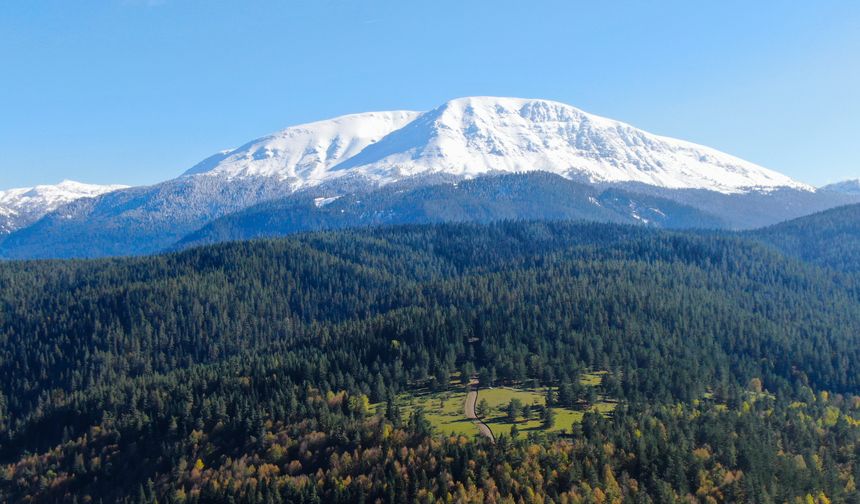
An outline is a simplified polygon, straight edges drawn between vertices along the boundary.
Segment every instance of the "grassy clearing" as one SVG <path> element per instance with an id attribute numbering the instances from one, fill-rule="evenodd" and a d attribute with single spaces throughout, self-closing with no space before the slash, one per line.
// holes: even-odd
<path id="1" fill-rule="evenodd" d="M 408 418 L 418 407 L 423 409 L 425 417 L 440 434 L 460 434 L 468 436 L 478 435 L 478 428 L 464 415 L 464 406 L 466 395 L 464 386 L 461 391 L 431 392 L 425 392 L 401 394 L 398 399 L 404 418 Z"/>
<path id="2" fill-rule="evenodd" d="M 614 410 L 616 403 L 605 400 L 600 400 L 587 409 L 579 410 L 555 406 L 553 409 L 556 413 L 554 425 L 551 429 L 544 429 L 536 407 L 528 418 L 518 418 L 517 422 L 513 422 L 507 417 L 506 408 L 510 401 L 515 398 L 520 400 L 524 406 L 536 405 L 541 407 L 545 405 L 545 389 L 520 389 L 503 387 L 488 389 L 482 389 L 478 395 L 478 401 L 486 400 L 491 411 L 484 420 L 496 436 L 503 434 L 509 435 L 514 424 L 520 432 L 524 434 L 530 431 L 565 432 L 570 432 L 573 424 L 581 422 L 585 412 L 589 410 L 598 412 L 605 415 Z"/>
<path id="3" fill-rule="evenodd" d="M 580 383 L 587 386 L 597 386 L 601 384 L 604 376 L 609 372 L 603 370 L 593 372 L 583 373 L 580 379 Z"/>
<path id="4" fill-rule="evenodd" d="M 465 417 L 464 408 L 466 393 L 466 383 L 461 380 L 460 372 L 453 372 L 451 376 L 451 385 L 448 391 L 435 392 L 423 387 L 399 394 L 397 398 L 397 404 L 401 410 L 402 416 L 405 422 L 416 409 L 422 409 L 425 417 L 439 434 L 447 434 L 463 435 L 471 437 L 480 434 L 473 422 Z M 385 412 L 385 403 L 371 404 L 371 409 L 378 412 Z"/>
<path id="5" fill-rule="evenodd" d="M 465 384 L 459 380 L 459 373 L 453 373 L 451 390 L 440 392 L 432 392 L 426 389 L 418 389 L 398 395 L 398 402 L 405 419 L 419 408 L 423 409 L 424 415 L 438 433 L 471 436 L 478 435 L 478 428 L 464 416 L 464 404 L 466 396 Z M 497 436 L 501 434 L 509 435 L 514 423 L 509 420 L 505 409 L 511 399 L 518 398 L 524 406 L 536 406 L 543 407 L 545 403 L 545 388 L 496 387 L 479 389 L 478 401 L 486 400 L 490 411 L 484 420 Z M 598 402 L 583 410 L 555 407 L 555 425 L 547 432 L 569 432 L 573 424 L 581 422 L 585 412 L 589 409 L 607 415 L 617 406 L 615 402 L 601 398 Z M 539 416 L 539 408 L 533 408 L 529 418 L 519 418 L 515 424 L 520 432 L 524 434 L 530 431 L 545 431 Z M 581 383 L 587 386 L 599 386 L 606 372 L 605 370 L 582 374 Z M 384 409 L 384 403 L 374 406 Z"/>

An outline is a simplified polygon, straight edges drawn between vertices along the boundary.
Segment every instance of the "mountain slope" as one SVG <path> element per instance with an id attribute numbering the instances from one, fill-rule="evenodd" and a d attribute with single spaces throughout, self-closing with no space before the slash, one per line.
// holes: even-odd
<path id="1" fill-rule="evenodd" d="M 248 177 L 225 183 L 221 179 L 197 176 L 180 178 L 153 186 L 137 187 L 112 192 L 96 198 L 74 201 L 47 215 L 32 225 L 9 234 L 0 246 L 0 257 L 11 259 L 34 258 L 98 257 L 102 256 L 144 254 L 158 252 L 214 218 L 267 200 L 283 196 L 289 193 L 277 180 L 265 177 Z"/>
<path id="2" fill-rule="evenodd" d="M 748 235 L 773 246 L 788 255 L 819 265 L 847 271 L 860 271 L 860 204 L 853 204 L 839 207 L 749 232 Z"/>
<path id="3" fill-rule="evenodd" d="M 574 182 L 546 172 L 481 177 L 455 184 L 448 183 L 411 187 L 394 184 L 372 192 L 325 197 L 302 194 L 258 205 L 217 219 L 184 238 L 177 244 L 178 248 L 208 243 L 287 235 L 298 232 L 325 229 L 339 229 L 358 226 L 450 222 L 489 222 L 499 220 L 563 220 L 568 219 L 640 224 L 658 227 L 690 227 L 713 228 L 725 225 L 720 219 L 695 209 L 661 198 L 634 194 L 619 190 L 600 190 L 592 186 Z"/>
<path id="4" fill-rule="evenodd" d="M 442 171 L 467 176 L 473 176 L 497 171 L 510 172 L 540 170 L 587 182 L 637 182 L 669 188 L 701 188 L 727 193 L 783 187 L 807 190 L 812 188 L 780 174 L 715 150 L 687 142 L 650 134 L 623 123 L 589 114 L 560 102 L 511 98 L 473 97 L 453 100 L 420 116 L 414 121 L 333 168 L 334 171 L 358 170 L 372 178 L 384 181 L 422 173 Z"/>
<path id="5" fill-rule="evenodd" d="M 789 188 L 776 188 L 769 191 L 751 191 L 743 193 L 728 194 L 700 189 L 672 189 L 633 183 L 626 183 L 613 185 L 638 194 L 647 194 L 672 200 L 684 205 L 690 206 L 710 214 L 718 216 L 725 222 L 727 228 L 739 230 L 760 228 L 843 205 L 860 203 L 860 196 L 834 192 L 797 190 Z"/>
<path id="6" fill-rule="evenodd" d="M 203 174 L 231 179 L 245 177 L 275 177 L 281 180 L 294 183 L 296 187 L 315 184 L 325 180 L 329 170 L 343 160 L 351 158 L 370 145 L 415 119 L 421 113 L 408 111 L 394 111 L 346 115 L 332 119 L 287 128 L 274 134 L 252 141 L 238 148 L 225 151 L 210 157 L 188 170 L 185 175 Z"/>
<path id="7" fill-rule="evenodd" d="M 85 184 L 69 180 L 65 180 L 55 185 L 39 185 L 34 187 L 10 189 L 0 192 L 0 235 L 8 233 L 31 224 L 46 214 L 70 202 L 83 198 L 91 198 L 109 192 L 128 187 L 120 185 L 99 185 Z"/>

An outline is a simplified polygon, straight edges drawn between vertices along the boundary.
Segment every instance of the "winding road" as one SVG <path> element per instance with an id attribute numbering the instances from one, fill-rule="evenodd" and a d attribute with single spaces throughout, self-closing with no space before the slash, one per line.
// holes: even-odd
<path id="1" fill-rule="evenodd" d="M 479 384 L 479 382 L 475 376 L 469 381 L 469 388 L 464 405 L 464 412 L 466 417 L 472 420 L 478 428 L 480 434 L 488 438 L 493 442 L 496 442 L 493 434 L 489 427 L 480 419 L 478 417 L 475 410 L 477 399 Z"/>

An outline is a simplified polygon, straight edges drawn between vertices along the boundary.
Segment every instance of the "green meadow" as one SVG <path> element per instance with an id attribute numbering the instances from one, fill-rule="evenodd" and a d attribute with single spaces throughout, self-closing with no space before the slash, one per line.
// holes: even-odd
<path id="1" fill-rule="evenodd" d="M 497 437 L 502 434 L 510 435 L 514 424 L 522 435 L 531 432 L 550 432 L 561 433 L 570 432 L 574 424 L 582 421 L 584 414 L 590 410 L 606 415 L 613 411 L 617 403 L 613 400 L 601 397 L 592 405 L 578 409 L 554 406 L 555 418 L 554 425 L 548 429 L 544 427 L 540 414 L 546 401 L 546 388 L 524 388 L 514 387 L 481 388 L 478 393 L 478 402 L 487 401 L 489 413 L 483 419 Z M 397 402 L 405 419 L 420 408 L 427 419 L 438 433 L 471 436 L 478 435 L 478 428 L 464 415 L 464 406 L 466 395 L 465 385 L 459 381 L 458 376 L 452 375 L 452 388 L 441 392 L 433 392 L 423 388 L 400 394 Z M 521 416 L 513 423 L 508 417 L 506 408 L 512 399 L 519 399 L 523 406 L 528 406 L 530 410 L 528 417 Z M 599 386 L 606 371 L 597 371 L 581 375 L 581 384 L 588 386 Z M 384 404 L 378 404 L 377 408 L 384 408 Z"/>

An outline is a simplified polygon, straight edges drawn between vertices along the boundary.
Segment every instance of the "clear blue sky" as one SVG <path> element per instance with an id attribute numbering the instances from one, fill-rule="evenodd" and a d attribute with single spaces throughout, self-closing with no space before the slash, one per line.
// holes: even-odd
<path id="1" fill-rule="evenodd" d="M 4 0 L 0 20 L 0 188 L 57 182 L 65 178 L 97 183 L 145 184 L 171 178 L 217 150 L 234 146 L 289 125 L 358 111 L 396 109 L 428 109 L 456 96 L 499 95 L 556 99 L 661 134 L 703 143 L 816 184 L 860 175 L 860 1 L 721 1 L 431 1 L 247 0 L 234 2 L 206 0 Z"/>

